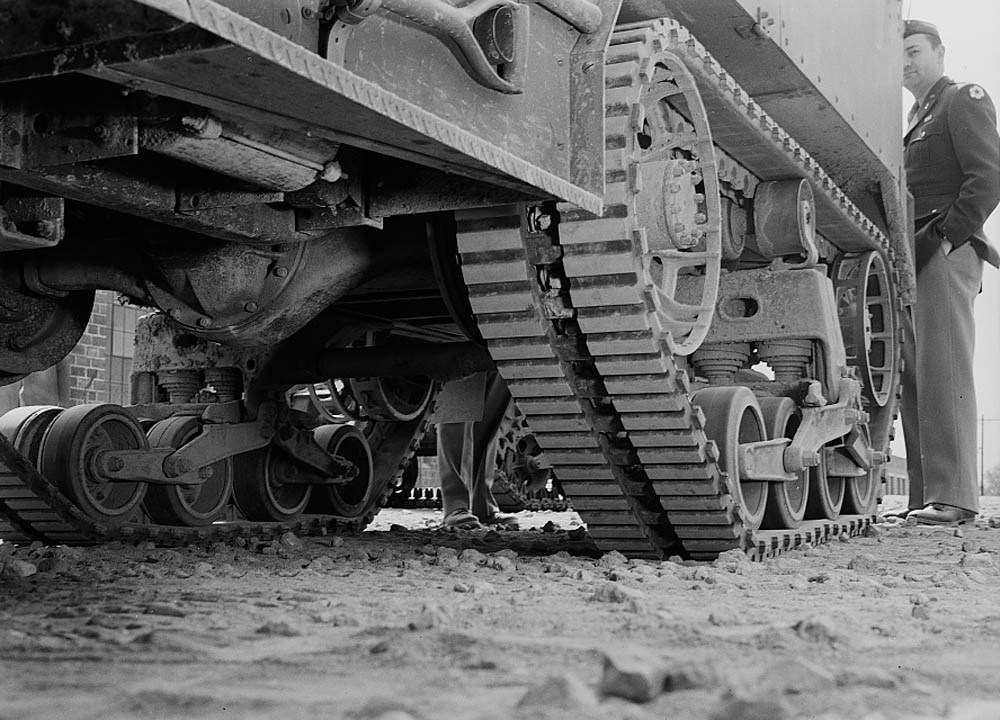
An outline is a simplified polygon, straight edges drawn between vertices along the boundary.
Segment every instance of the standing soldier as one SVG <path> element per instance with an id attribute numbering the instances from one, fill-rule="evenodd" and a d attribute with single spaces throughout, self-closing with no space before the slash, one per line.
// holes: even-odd
<path id="1" fill-rule="evenodd" d="M 904 35 L 904 86 L 915 98 L 904 139 L 906 173 L 915 204 L 915 261 L 917 276 L 917 298 L 910 317 L 904 323 L 902 415 L 910 486 L 908 510 L 900 515 L 921 524 L 958 524 L 975 517 L 980 506 L 976 474 L 976 403 L 973 372 L 973 355 L 975 335 L 973 303 L 981 288 L 984 261 L 1000 267 L 1000 255 L 983 233 L 983 225 L 1000 200 L 1000 145 L 993 102 L 980 85 L 957 83 L 944 75 L 944 48 L 937 28 L 929 22 L 906 20 Z"/>
<path id="2" fill-rule="evenodd" d="M 520 527 L 514 516 L 501 513 L 492 491 L 493 478 L 496 468 L 497 434 L 512 398 L 506 385 L 496 371 L 485 372 L 484 408 L 483 417 L 480 421 L 441 423 L 437 425 L 437 453 L 445 528 L 473 530 L 480 529 L 485 525 L 514 530 Z"/>

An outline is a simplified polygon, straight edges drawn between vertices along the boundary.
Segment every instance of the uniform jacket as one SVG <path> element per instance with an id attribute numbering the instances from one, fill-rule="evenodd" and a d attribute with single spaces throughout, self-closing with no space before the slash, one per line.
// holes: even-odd
<path id="1" fill-rule="evenodd" d="M 904 138 L 904 155 L 908 184 L 915 201 L 915 221 L 917 228 L 927 226 L 927 232 L 918 231 L 916 253 L 920 270 L 921 242 L 934 244 L 933 251 L 944 237 L 955 247 L 971 240 L 980 258 L 1000 268 L 1000 255 L 983 232 L 983 225 L 1000 201 L 1000 137 L 997 130 L 996 110 L 990 98 L 979 85 L 959 84 L 945 76 L 933 86 L 919 108 L 914 107 Z M 927 237 L 933 229 L 934 238 Z"/>

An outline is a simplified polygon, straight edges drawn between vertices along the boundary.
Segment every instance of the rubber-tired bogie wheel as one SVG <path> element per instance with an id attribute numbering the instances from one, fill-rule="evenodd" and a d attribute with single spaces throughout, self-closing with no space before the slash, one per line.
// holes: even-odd
<path id="1" fill-rule="evenodd" d="M 876 507 L 878 487 L 881 479 L 879 471 L 875 468 L 871 468 L 861 475 L 843 478 L 844 490 L 843 512 L 847 514 L 873 514 Z M 867 441 L 868 437 L 867 429 L 862 426 L 861 431 Z"/>
<path id="2" fill-rule="evenodd" d="M 800 526 L 805 516 L 809 487 L 809 471 L 804 471 L 797 474 L 796 481 L 770 483 L 766 508 L 762 525 L 766 529 L 794 529 Z M 760 399 L 760 404 L 768 439 L 792 438 L 800 424 L 801 416 L 794 402 L 788 397 L 769 397 Z"/>
<path id="3" fill-rule="evenodd" d="M 62 407 L 42 405 L 43 406 L 25 406 L 13 409 L 0 417 L 0 434 L 4 435 L 12 444 L 28 461 L 37 466 L 39 458 L 42 440 L 47 429 L 52 423 L 63 411 Z"/>
<path id="4" fill-rule="evenodd" d="M 102 522 L 114 523 L 128 520 L 145 495 L 147 484 L 140 482 L 110 482 L 99 476 L 95 469 L 96 453 L 107 450 L 139 450 L 148 448 L 148 442 L 139 422 L 125 408 L 109 404 L 87 404 L 68 409 L 55 418 L 41 443 L 39 467 L 41 473 L 55 482 L 59 489 L 90 518 Z"/>
<path id="5" fill-rule="evenodd" d="M 704 430 L 708 438 L 717 444 L 719 451 L 719 465 L 726 474 L 729 488 L 745 526 L 751 529 L 758 529 L 763 521 L 767 500 L 769 483 L 757 481 L 743 481 L 740 476 L 739 463 L 739 444 L 757 442 L 766 440 L 766 432 L 760 407 L 756 398 L 748 388 L 741 386 L 703 388 L 692 394 L 692 404 L 700 408 L 705 416 Z"/>
<path id="6" fill-rule="evenodd" d="M 339 456 L 353 463 L 358 469 L 358 473 L 349 483 L 325 486 L 333 513 L 347 517 L 357 517 L 364 513 L 371 503 L 373 491 L 373 463 L 369 444 L 362 432 L 352 425 L 323 425 L 313 432 L 316 442 L 331 454 Z"/>
<path id="7" fill-rule="evenodd" d="M 849 514 L 865 514 L 870 515 L 874 513 L 877 499 L 877 494 L 880 478 L 877 470 L 871 469 L 863 475 L 857 477 L 845 478 L 844 487 L 844 493 L 843 512 Z"/>
<path id="8" fill-rule="evenodd" d="M 212 475 L 202 483 L 186 485 L 149 485 L 144 503 L 144 509 L 153 520 L 161 524 L 197 527 L 208 525 L 221 517 L 231 496 L 233 484 L 233 464 L 230 457 L 209 465 Z M 152 426 L 147 435 L 150 446 L 156 448 L 180 448 L 199 434 L 202 424 L 199 418 L 191 416 L 179 416 L 165 419 Z"/>
<path id="9" fill-rule="evenodd" d="M 824 449 L 820 449 L 820 463 L 810 469 L 810 482 L 806 513 L 806 519 L 824 519 L 835 520 L 840 516 L 845 496 L 845 483 L 843 477 L 829 476 L 827 472 L 827 463 Z"/>
<path id="10" fill-rule="evenodd" d="M 312 485 L 287 483 L 283 480 L 298 471 L 295 465 L 284 453 L 273 446 L 237 455 L 234 460 L 234 474 L 233 493 L 236 503 L 248 520 L 282 522 L 295 519 L 305 510 L 312 493 Z"/>

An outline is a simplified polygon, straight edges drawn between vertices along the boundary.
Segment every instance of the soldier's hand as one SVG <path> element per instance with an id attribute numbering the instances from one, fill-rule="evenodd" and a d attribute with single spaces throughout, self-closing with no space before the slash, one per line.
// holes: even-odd
<path id="1" fill-rule="evenodd" d="M 915 272 L 919 274 L 928 263 L 941 244 L 941 235 L 937 231 L 935 223 L 929 223 L 916 232 L 915 237 L 915 252 L 914 256 Z"/>

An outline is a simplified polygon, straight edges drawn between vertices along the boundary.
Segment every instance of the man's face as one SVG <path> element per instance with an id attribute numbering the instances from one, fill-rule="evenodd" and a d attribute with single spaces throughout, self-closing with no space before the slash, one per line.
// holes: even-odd
<path id="1" fill-rule="evenodd" d="M 904 39 L 904 69 L 903 86 L 919 99 L 943 74 L 944 70 L 944 48 L 941 44 L 936 48 L 932 47 L 931 38 L 925 34 L 917 33 Z"/>

